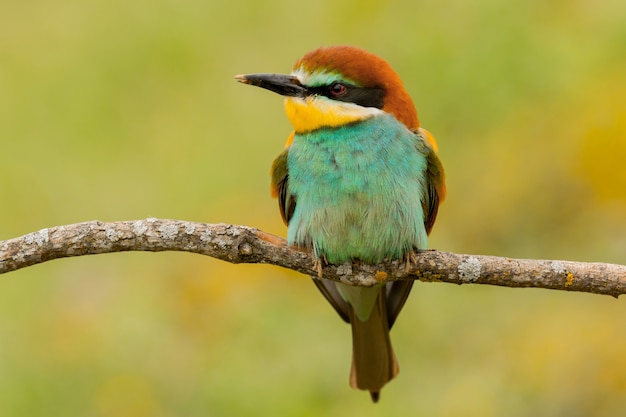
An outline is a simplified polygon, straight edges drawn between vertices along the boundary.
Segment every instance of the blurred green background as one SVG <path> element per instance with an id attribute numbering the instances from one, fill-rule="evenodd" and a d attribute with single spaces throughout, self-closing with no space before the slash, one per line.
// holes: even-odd
<path id="1" fill-rule="evenodd" d="M 296 58 L 319 45 L 346 43 L 359 45 L 387 59 L 401 75 L 417 106 L 422 124 L 438 138 L 450 195 L 442 207 L 429 246 L 447 251 L 519 257 L 626 263 L 626 2 L 621 0 L 579 1 L 323 1 L 301 3 L 282 1 L 110 0 L 0 1 L 0 239 L 8 239 L 46 227 L 96 219 L 108 221 L 155 217 L 252 225 L 285 236 L 276 204 L 269 196 L 269 167 L 290 131 L 279 96 L 237 84 L 232 75 L 249 72 L 288 72 Z M 358 416 L 381 415 L 442 416 L 623 416 L 626 412 L 626 302 L 607 297 L 554 291 L 419 283 L 391 335 L 401 367 L 400 376 L 383 390 L 380 404 L 372 405 L 366 393 L 349 389 L 350 332 L 306 277 L 269 266 L 232 265 L 196 255 L 176 253 L 125 253 L 61 260 L 0 276 L 0 416 Z"/>

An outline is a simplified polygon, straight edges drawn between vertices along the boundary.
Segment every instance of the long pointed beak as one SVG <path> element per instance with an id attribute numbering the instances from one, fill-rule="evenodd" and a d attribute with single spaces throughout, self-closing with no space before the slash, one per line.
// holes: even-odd
<path id="1" fill-rule="evenodd" d="M 275 74 L 248 74 L 244 75 L 236 75 L 235 78 L 238 82 L 264 88 L 284 96 L 299 97 L 305 97 L 307 94 L 307 88 L 303 86 L 297 78 L 289 75 Z"/>

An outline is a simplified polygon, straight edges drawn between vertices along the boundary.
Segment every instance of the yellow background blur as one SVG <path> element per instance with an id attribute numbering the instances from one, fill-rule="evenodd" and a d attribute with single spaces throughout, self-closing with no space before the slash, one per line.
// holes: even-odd
<path id="1" fill-rule="evenodd" d="M 442 207 L 429 246 L 447 251 L 520 257 L 626 263 L 626 4 L 623 0 L 577 1 L 320 1 L 112 0 L 0 1 L 0 239 L 8 239 L 46 227 L 96 219 L 110 221 L 155 217 L 252 225 L 277 234 L 285 234 L 275 202 L 269 196 L 269 167 L 290 131 L 279 96 L 235 83 L 234 74 L 252 72 L 288 72 L 296 58 L 320 45 L 347 43 L 361 46 L 386 58 L 401 75 L 417 106 L 422 124 L 438 139 L 448 179 L 449 197 Z M 306 277 L 268 266 L 231 265 L 195 255 L 175 253 L 125 253 L 61 260 L 0 276 L 0 416 L 349 416 L 390 415 L 433 416 L 626 416 L 626 302 L 607 297 L 553 291 L 419 283 L 391 335 L 401 367 L 400 376 L 383 390 L 380 404 L 372 405 L 367 394 L 349 389 L 350 332 Z"/>

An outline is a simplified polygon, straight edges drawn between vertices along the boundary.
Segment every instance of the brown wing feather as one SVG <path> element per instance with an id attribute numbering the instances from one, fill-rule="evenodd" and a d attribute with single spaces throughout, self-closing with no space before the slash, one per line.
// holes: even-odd
<path id="1" fill-rule="evenodd" d="M 427 156 L 427 163 L 426 176 L 427 190 L 423 198 L 422 203 L 424 214 L 424 223 L 427 234 L 430 234 L 436 219 L 439 205 L 445 199 L 446 193 L 444 169 L 435 151 L 430 147 Z"/>
<path id="2" fill-rule="evenodd" d="M 288 181 L 289 176 L 288 171 L 287 159 L 289 148 L 288 146 L 274 161 L 271 170 L 271 188 L 272 196 L 278 199 L 280 213 L 285 224 L 288 225 L 296 206 L 296 198 L 289 192 Z"/>
<path id="3" fill-rule="evenodd" d="M 311 277 L 316 286 L 339 315 L 346 323 L 350 323 L 350 313 L 351 309 L 348 303 L 343 299 L 338 291 L 334 281 L 322 278 Z"/>
<path id="4" fill-rule="evenodd" d="M 414 283 L 414 280 L 400 280 L 386 283 L 386 299 L 387 317 L 389 329 L 391 329 L 407 299 Z"/>

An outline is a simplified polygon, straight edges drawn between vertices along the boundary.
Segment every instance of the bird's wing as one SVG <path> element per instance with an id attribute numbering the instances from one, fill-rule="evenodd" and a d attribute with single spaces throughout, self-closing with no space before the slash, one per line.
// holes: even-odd
<path id="1" fill-rule="evenodd" d="M 394 323 L 406 301 L 414 284 L 414 280 L 408 279 L 410 280 L 400 280 L 386 283 L 386 299 L 387 317 L 389 329 L 391 329 Z"/>
<path id="2" fill-rule="evenodd" d="M 439 204 L 444 200 L 446 194 L 444 170 L 436 152 L 436 142 L 430 133 L 424 129 L 420 129 L 416 132 L 418 140 L 416 144 L 417 150 L 425 156 L 427 161 L 426 174 L 426 188 L 421 196 L 424 219 L 424 224 L 427 234 L 430 234 L 436 218 L 438 211 Z M 402 280 L 391 282 L 386 284 L 387 305 L 387 314 L 389 329 L 393 325 L 407 298 L 414 282 L 413 280 Z"/>
<path id="3" fill-rule="evenodd" d="M 350 306 L 343 298 L 337 289 L 336 282 L 328 279 L 312 277 L 314 283 L 327 300 L 339 315 L 346 323 L 350 323 Z"/>
<path id="4" fill-rule="evenodd" d="M 427 145 L 424 150 L 427 161 L 426 176 L 426 189 L 422 197 L 422 204 L 424 216 L 424 223 L 427 234 L 430 234 L 436 219 L 439 205 L 444 200 L 446 195 L 445 176 L 443 167 L 437 155 L 436 144 L 431 134 L 424 129 L 419 128 L 418 134 Z"/>
<path id="5" fill-rule="evenodd" d="M 271 192 L 273 197 L 278 199 L 279 207 L 282 218 L 285 224 L 288 225 L 295 209 L 296 203 L 295 197 L 290 193 L 288 185 L 288 177 L 289 179 L 287 160 L 289 149 L 287 146 L 283 151 L 273 162 L 271 170 Z"/>

